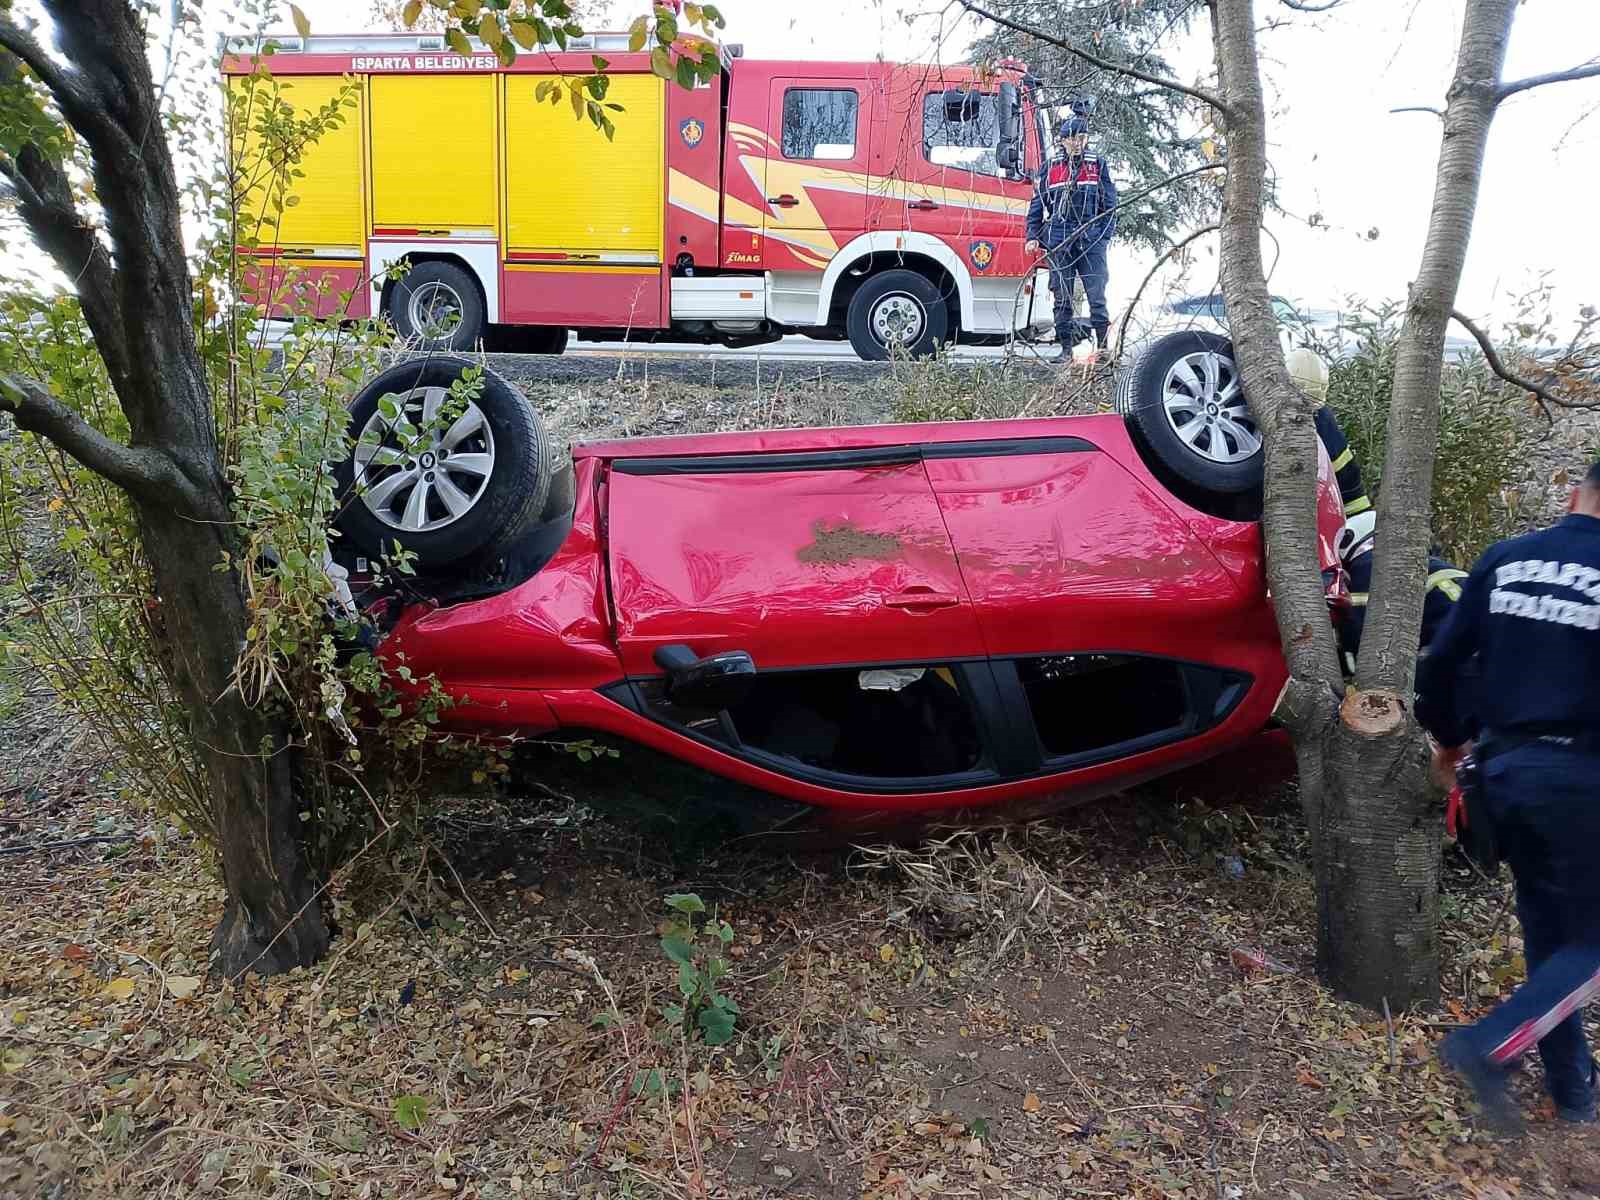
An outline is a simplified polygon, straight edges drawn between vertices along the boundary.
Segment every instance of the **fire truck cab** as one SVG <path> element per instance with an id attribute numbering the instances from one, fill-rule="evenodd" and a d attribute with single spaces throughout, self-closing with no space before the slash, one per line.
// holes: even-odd
<path id="1" fill-rule="evenodd" d="M 929 352 L 940 342 L 997 340 L 1050 323 L 1048 277 L 1023 252 L 1025 214 L 1048 142 L 1026 78 L 1019 69 L 984 76 L 971 67 L 753 60 L 735 56 L 713 83 L 687 90 L 652 75 L 648 54 L 626 52 L 626 35 L 595 35 L 522 56 L 508 69 L 485 47 L 463 56 L 424 34 L 276 38 L 266 63 L 285 100 L 308 112 L 343 96 L 350 117 L 303 151 L 289 190 L 296 198 L 244 253 L 253 260 L 246 278 L 255 299 L 276 317 L 311 306 L 319 316 L 355 319 L 384 314 L 405 334 L 444 348 L 466 348 L 522 327 L 521 346 L 558 352 L 573 329 L 579 339 L 761 344 L 791 333 L 849 341 L 864 359 Z M 609 139 L 565 104 L 565 78 L 592 73 L 603 59 L 616 134 Z M 236 87 L 255 70 L 266 47 L 234 40 L 223 67 Z M 563 102 L 552 106 L 540 83 L 559 84 Z M 247 117 L 234 145 L 249 148 L 253 135 Z"/>

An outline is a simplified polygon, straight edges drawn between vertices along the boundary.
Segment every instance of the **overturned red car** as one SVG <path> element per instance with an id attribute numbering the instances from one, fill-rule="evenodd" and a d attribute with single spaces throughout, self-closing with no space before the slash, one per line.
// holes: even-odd
<path id="1" fill-rule="evenodd" d="M 1261 528 L 1236 496 L 1200 492 L 1141 438 L 1131 415 L 795 430 L 639 439 L 574 446 L 571 467 L 555 470 L 526 400 L 491 373 L 477 399 L 437 417 L 463 361 L 437 358 L 396 366 L 368 388 L 352 413 L 360 440 L 344 479 L 357 495 L 342 541 L 359 549 L 390 537 L 458 565 L 410 585 L 388 619 L 381 652 L 439 680 L 456 702 L 444 719 L 455 731 L 505 735 L 613 733 L 761 790 L 843 811 L 905 811 L 989 805 L 1058 792 L 1088 798 L 1172 772 L 1248 743 L 1265 729 L 1286 673 L 1264 579 Z M 1210 402 L 1192 395 L 1196 380 L 1225 387 L 1232 363 L 1177 372 L 1178 402 L 1164 391 L 1153 403 L 1182 427 Z M 1338 491 L 1323 455 L 1319 515 L 1325 566 L 1337 577 Z M 386 413 L 413 416 L 400 442 Z"/>

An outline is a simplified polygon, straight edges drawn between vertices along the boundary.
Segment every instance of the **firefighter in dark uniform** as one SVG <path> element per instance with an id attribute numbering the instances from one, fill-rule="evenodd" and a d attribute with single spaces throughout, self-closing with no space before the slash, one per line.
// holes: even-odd
<path id="1" fill-rule="evenodd" d="M 1571 514 L 1550 529 L 1492 545 L 1473 568 L 1453 613 L 1418 664 L 1418 718 L 1440 744 L 1434 766 L 1443 773 L 1455 762 L 1469 733 L 1457 712 L 1456 693 L 1469 671 L 1476 671 L 1475 703 L 1484 803 L 1499 852 L 1513 870 L 1529 976 L 1524 986 L 1477 1024 L 1450 1034 L 1440 1046 L 1441 1059 L 1471 1084 L 1488 1120 L 1507 1130 L 1521 1123 L 1506 1091 L 1506 1072 L 1519 1056 L 1538 1044 L 1558 1116 L 1571 1122 L 1595 1120 L 1594 1066 L 1585 1040 L 1581 1008 L 1600 991 L 1600 875 L 1593 860 L 1600 843 L 1600 466 L 1597 461 L 1573 496 Z"/>
<path id="2" fill-rule="evenodd" d="M 1117 204 L 1117 191 L 1103 158 L 1086 150 L 1088 125 L 1080 115 L 1062 121 L 1057 130 L 1058 154 L 1039 177 L 1026 219 L 1026 253 L 1033 257 L 1043 248 L 1048 264 L 1054 304 L 1054 318 L 1061 361 L 1070 360 L 1072 347 L 1093 332 L 1101 349 L 1108 347 L 1109 313 L 1105 295 L 1108 276 L 1106 249 L 1117 223 L 1112 211 Z M 1073 314 L 1074 280 L 1081 280 L 1088 300 L 1089 313 L 1088 330 Z"/>
<path id="3" fill-rule="evenodd" d="M 1342 614 L 1339 625 L 1339 637 L 1347 671 L 1353 674 L 1364 627 L 1373 570 L 1373 549 L 1375 538 L 1375 515 L 1370 509 L 1349 519 L 1340 536 L 1338 551 L 1348 578 L 1349 606 Z M 1420 644 L 1422 649 L 1427 649 L 1462 596 L 1462 586 L 1469 573 L 1433 553 L 1428 560 Z"/>
<path id="4" fill-rule="evenodd" d="M 1372 510 L 1372 503 L 1362 483 L 1361 469 L 1347 440 L 1327 402 L 1329 387 L 1329 370 L 1319 355 L 1307 348 L 1299 348 L 1289 353 L 1286 363 L 1290 376 L 1303 393 L 1317 402 L 1319 407 L 1315 415 L 1316 430 L 1329 455 L 1339 486 L 1347 520 Z"/>

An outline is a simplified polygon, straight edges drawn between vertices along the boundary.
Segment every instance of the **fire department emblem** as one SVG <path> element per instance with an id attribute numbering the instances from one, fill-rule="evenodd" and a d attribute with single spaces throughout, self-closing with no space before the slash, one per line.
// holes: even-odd
<path id="1" fill-rule="evenodd" d="M 680 135 L 685 145 L 691 148 L 696 147 L 703 139 L 705 132 L 704 124 L 698 119 L 690 117 L 680 122 Z"/>
<path id="2" fill-rule="evenodd" d="M 972 263 L 980 271 L 987 270 L 994 260 L 995 254 L 995 248 L 993 242 L 982 240 L 970 244 L 969 255 Z"/>

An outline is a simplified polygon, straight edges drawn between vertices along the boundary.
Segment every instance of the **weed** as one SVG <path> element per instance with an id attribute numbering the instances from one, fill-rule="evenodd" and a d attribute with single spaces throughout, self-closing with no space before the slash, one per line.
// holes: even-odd
<path id="1" fill-rule="evenodd" d="M 717 952 L 732 944 L 735 935 L 729 923 L 711 917 L 697 929 L 694 917 L 705 914 L 706 907 L 698 895 L 687 893 L 666 896 L 666 905 L 677 915 L 660 944 L 665 957 L 677 966 L 676 986 L 683 1002 L 664 1006 L 662 1012 L 669 1024 L 689 1032 L 697 1028 L 709 1046 L 723 1045 L 732 1039 L 739 1010 L 734 1000 L 718 991 L 718 982 L 728 975 L 730 963 Z"/>

